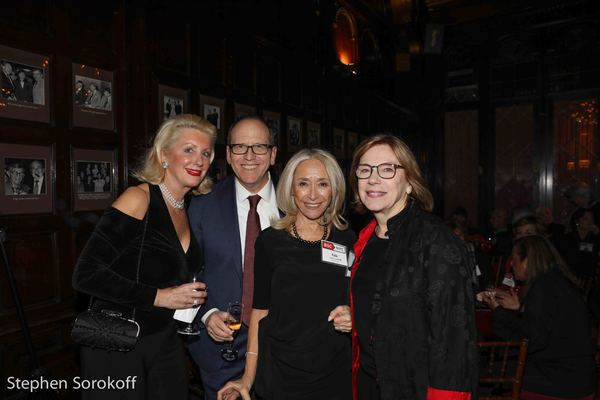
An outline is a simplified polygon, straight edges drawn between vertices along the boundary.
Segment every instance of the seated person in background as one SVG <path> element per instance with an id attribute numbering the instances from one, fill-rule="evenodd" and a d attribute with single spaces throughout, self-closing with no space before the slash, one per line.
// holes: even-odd
<path id="1" fill-rule="evenodd" d="M 600 227 L 600 204 L 593 197 L 591 188 L 586 182 L 577 182 L 569 187 L 566 192 L 566 196 L 576 208 L 580 208 L 589 209 L 592 213 L 594 217 L 594 223 Z"/>
<path id="2" fill-rule="evenodd" d="M 492 252 L 493 256 L 506 256 L 510 255 L 513 239 L 511 232 L 508 225 L 508 214 L 506 210 L 502 209 L 494 209 L 491 214 L 489 221 L 491 228 L 491 232 L 489 236 L 492 243 Z"/>
<path id="3" fill-rule="evenodd" d="M 596 349 L 591 336 L 591 330 L 588 312 L 575 279 L 556 250 L 547 239 L 538 234 L 517 239 L 512 252 L 515 274 L 518 280 L 525 281 L 524 294 L 521 302 L 515 292 L 488 291 L 478 295 L 479 299 L 485 301 L 493 310 L 493 328 L 495 334 L 507 340 L 529 339 L 528 355 L 526 360 L 521 394 L 520 398 L 524 400 L 593 399 L 596 382 L 594 358 Z"/>
<path id="4" fill-rule="evenodd" d="M 486 254 L 481 251 L 469 241 L 467 240 L 466 235 L 462 227 L 455 222 L 449 220 L 447 224 L 455 235 L 465 244 L 473 269 L 473 274 L 474 290 L 476 293 L 493 286 L 489 260 Z"/>
<path id="5" fill-rule="evenodd" d="M 549 239 L 558 250 L 558 247 L 562 241 L 565 233 L 565 227 L 562 225 L 554 222 L 552 210 L 548 207 L 538 207 L 536 210 L 536 216 L 541 225 L 542 224 L 546 231 Z"/>
<path id="6" fill-rule="evenodd" d="M 575 211 L 571 218 L 569 226 L 569 231 L 566 236 L 561 247 L 561 253 L 577 278 L 579 283 L 586 292 L 590 289 L 594 276 L 596 276 L 599 261 L 600 241 L 599 228 L 594 224 L 593 213 L 588 209 L 579 208 Z"/>
<path id="7" fill-rule="evenodd" d="M 513 233 L 515 240 L 526 236 L 537 235 L 546 236 L 546 231 L 544 227 L 536 217 L 532 215 L 526 216 L 517 220 L 513 223 Z"/>
<path id="8" fill-rule="evenodd" d="M 448 220 L 453 222 L 462 227 L 462 229 L 466 232 L 467 236 L 469 236 L 478 233 L 477 230 L 469 226 L 468 215 L 467 211 L 465 207 L 459 205 L 454 209 L 448 218 Z"/>
<path id="9" fill-rule="evenodd" d="M 528 213 L 519 212 L 514 214 L 520 219 L 514 220 L 513 218 L 513 233 L 515 240 L 524 237 L 534 235 L 538 235 L 545 236 L 545 229 L 534 216 Z M 512 254 L 507 260 L 504 266 L 504 276 L 501 282 L 500 287 L 505 289 L 514 288 L 518 289 L 517 285 L 514 278 Z"/>

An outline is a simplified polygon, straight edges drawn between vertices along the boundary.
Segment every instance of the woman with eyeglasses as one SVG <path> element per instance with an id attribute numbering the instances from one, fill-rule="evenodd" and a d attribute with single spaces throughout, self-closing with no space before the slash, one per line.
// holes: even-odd
<path id="1" fill-rule="evenodd" d="M 372 213 L 374 219 L 362 230 L 354 247 L 356 259 L 352 269 L 351 288 L 351 304 L 353 316 L 353 400 L 439 399 L 470 400 L 478 384 L 477 376 L 478 358 L 470 266 L 465 248 L 456 236 L 436 217 L 429 213 L 433 207 L 432 195 L 425 186 L 418 164 L 408 146 L 394 135 L 377 135 L 364 140 L 356 149 L 352 163 L 350 181 L 357 210 Z"/>

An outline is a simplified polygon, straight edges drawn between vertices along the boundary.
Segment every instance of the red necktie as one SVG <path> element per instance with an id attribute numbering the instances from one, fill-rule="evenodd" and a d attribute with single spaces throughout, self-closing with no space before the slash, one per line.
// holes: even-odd
<path id="1" fill-rule="evenodd" d="M 254 276 L 254 268 L 255 242 L 257 237 L 261 230 L 260 219 L 257 210 L 257 205 L 261 198 L 259 195 L 253 195 L 248 197 L 250 207 L 247 218 L 245 243 L 242 294 L 243 311 L 242 318 L 243 323 L 248 326 L 252 308 Z"/>

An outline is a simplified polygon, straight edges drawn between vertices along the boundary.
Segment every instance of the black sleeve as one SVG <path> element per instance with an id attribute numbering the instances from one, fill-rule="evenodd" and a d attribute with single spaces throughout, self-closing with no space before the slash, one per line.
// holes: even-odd
<path id="1" fill-rule="evenodd" d="M 100 219 L 79 258 L 72 279 L 73 287 L 77 290 L 111 302 L 149 309 L 153 307 L 157 288 L 140 283 L 125 277 L 115 271 L 111 268 L 127 247 L 133 244 L 134 239 L 139 239 L 142 232 L 143 222 L 136 219 L 113 208 L 108 208 Z"/>
<path id="2" fill-rule="evenodd" d="M 268 310 L 270 307 L 271 281 L 273 270 L 266 247 L 266 239 L 264 234 L 260 234 L 255 243 L 254 276 L 253 308 L 258 309 Z"/>
<path id="3" fill-rule="evenodd" d="M 522 315 L 515 311 L 505 309 L 499 306 L 493 312 L 492 316 L 493 326 L 493 333 L 504 340 L 515 341 L 521 340 L 526 335 L 525 330 L 525 326 Z"/>
<path id="4" fill-rule="evenodd" d="M 472 289 L 472 265 L 464 247 L 451 232 L 441 227 L 425 255 L 429 260 L 428 273 L 429 286 L 426 295 L 428 314 L 430 351 L 428 363 L 429 367 L 429 384 L 432 388 L 460 393 L 461 398 L 472 392 L 477 385 L 478 352 L 476 346 L 476 331 L 474 317 L 474 297 Z"/>
<path id="5" fill-rule="evenodd" d="M 553 296 L 546 296 L 543 283 L 533 284 L 527 294 L 524 304 L 524 311 L 520 314 L 512 311 L 497 307 L 493 314 L 493 329 L 495 334 L 507 340 L 519 340 L 527 336 L 529 340 L 528 352 L 531 353 L 543 349 L 547 347 L 551 332 L 554 318 L 555 318 L 553 310 L 557 308 L 558 304 L 553 304 Z"/>

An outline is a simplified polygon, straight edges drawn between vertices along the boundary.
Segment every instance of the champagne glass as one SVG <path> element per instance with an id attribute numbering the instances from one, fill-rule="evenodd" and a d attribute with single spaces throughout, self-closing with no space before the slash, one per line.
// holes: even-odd
<path id="1" fill-rule="evenodd" d="M 243 304 L 239 302 L 230 302 L 227 310 L 228 316 L 225 322 L 229 329 L 233 331 L 234 340 L 225 345 L 221 352 L 221 356 L 224 360 L 229 361 L 234 361 L 238 359 L 238 352 L 233 346 L 235 338 L 237 333 L 241 328 L 242 322 L 242 318 Z"/>
<path id="2" fill-rule="evenodd" d="M 194 336 L 198 335 L 201 333 L 199 329 L 193 327 L 193 320 L 184 327 L 177 330 L 178 333 L 183 335 Z M 191 283 L 199 282 L 201 280 L 201 276 L 203 269 L 202 267 L 201 269 L 191 274 L 191 280 L 190 278 Z M 193 305 L 192 308 L 197 308 L 202 305 Z M 193 291 L 198 291 L 197 289 Z"/>

